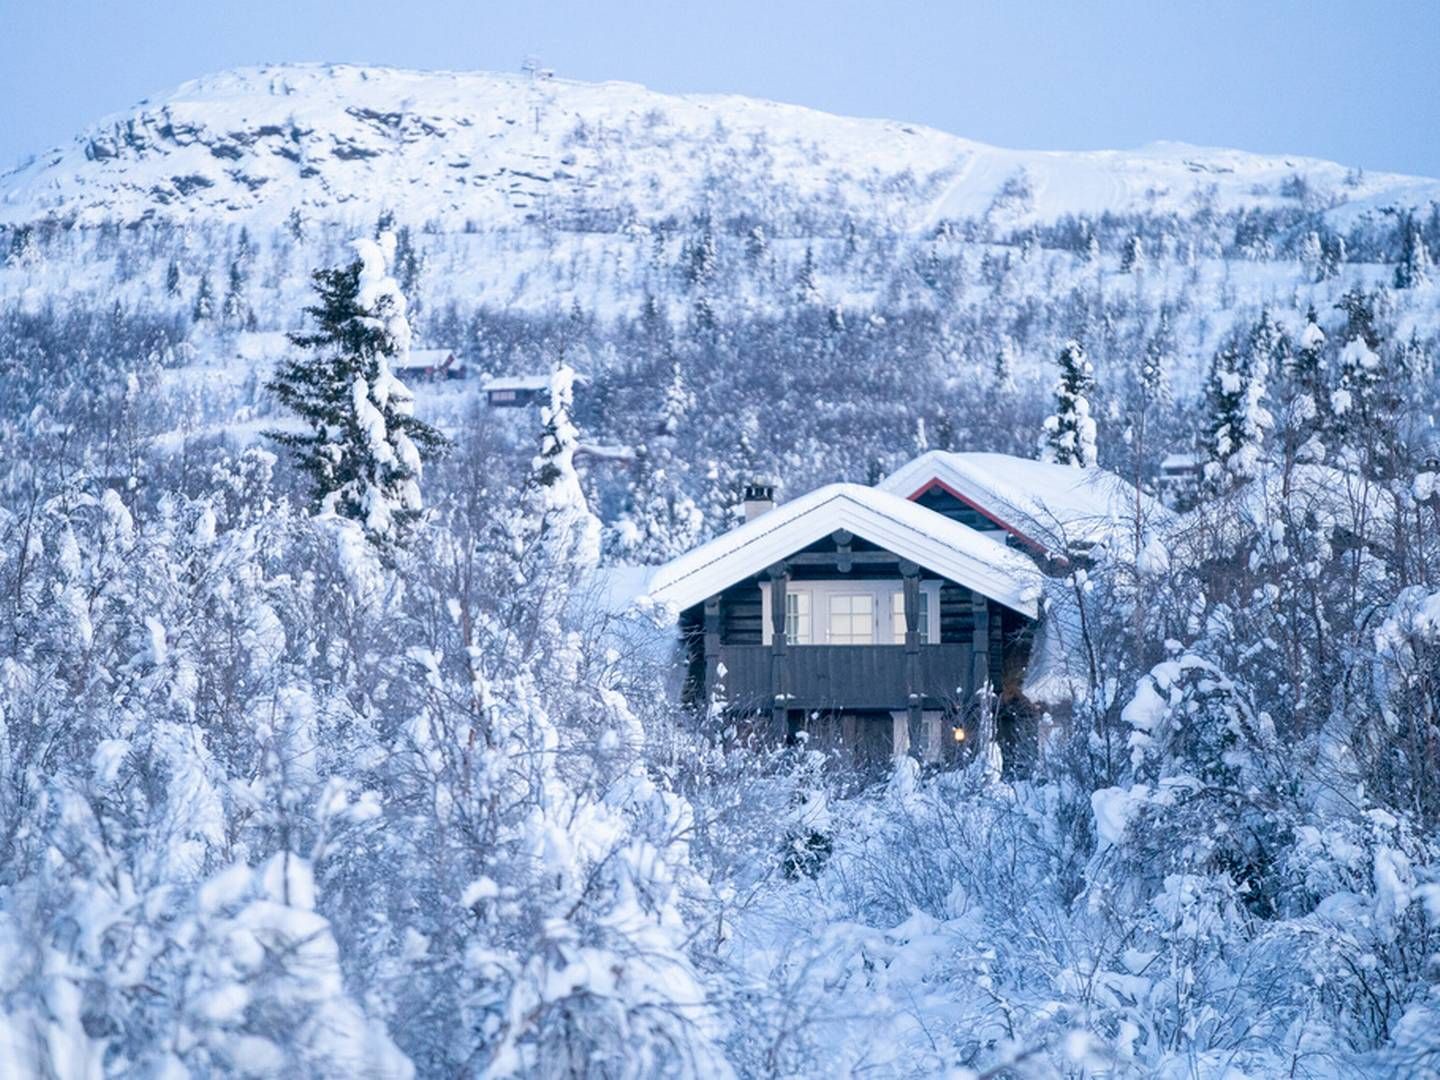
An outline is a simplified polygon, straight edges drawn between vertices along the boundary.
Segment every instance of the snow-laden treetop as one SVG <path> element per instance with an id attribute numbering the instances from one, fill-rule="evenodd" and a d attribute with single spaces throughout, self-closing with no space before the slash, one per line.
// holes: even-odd
<path id="1" fill-rule="evenodd" d="M 150 219 L 281 221 L 296 207 L 309 218 L 370 223 L 384 209 L 403 222 L 466 222 L 499 227 L 540 219 L 562 226 L 584 217 L 587 229 L 617 230 L 702 204 L 716 188 L 758 210 L 840 204 L 861 218 L 921 230 L 944 220 L 987 216 L 1001 228 L 1083 212 L 1187 212 L 1196 208 L 1279 205 L 1299 199 L 1349 215 L 1387 205 L 1424 205 L 1440 196 L 1440 182 L 1390 174 L 1358 174 L 1332 162 L 1158 143 L 1132 151 L 1054 152 L 1005 150 L 903 122 L 849 118 L 738 96 L 664 95 L 627 82 L 587 83 L 523 75 L 410 71 L 386 68 L 313 64 L 243 68 L 187 82 L 173 93 L 102 120 L 72 142 L 0 177 L 0 225 L 51 219 L 89 224 Z"/>

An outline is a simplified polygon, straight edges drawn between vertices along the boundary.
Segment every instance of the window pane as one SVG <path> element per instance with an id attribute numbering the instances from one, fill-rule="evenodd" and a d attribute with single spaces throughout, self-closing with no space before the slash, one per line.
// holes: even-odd
<path id="1" fill-rule="evenodd" d="M 838 594 L 830 597 L 829 607 L 828 640 L 835 644 L 869 644 L 873 642 L 874 615 L 874 602 L 871 594 Z"/>
<path id="2" fill-rule="evenodd" d="M 786 616 L 785 623 L 785 631 L 787 644 L 808 644 L 811 640 L 811 628 L 810 593 L 787 591 L 785 595 Z"/>

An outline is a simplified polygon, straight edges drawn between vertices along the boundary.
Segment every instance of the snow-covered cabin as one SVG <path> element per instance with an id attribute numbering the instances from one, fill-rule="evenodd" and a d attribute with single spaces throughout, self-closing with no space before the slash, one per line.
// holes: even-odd
<path id="1" fill-rule="evenodd" d="M 877 762 L 908 752 L 930 762 L 947 758 L 978 724 L 977 692 L 988 686 L 998 697 L 1001 740 L 1031 714 L 1025 687 L 1045 571 L 1072 550 L 1100 543 L 1135 513 L 1135 490 L 1112 474 L 1033 462 L 1000 454 L 925 454 L 875 486 L 831 484 L 776 507 L 748 492 L 746 523 L 659 568 L 647 583 L 649 599 L 676 610 L 687 663 L 685 698 L 693 705 L 721 701 L 727 711 L 787 740 L 806 732 L 813 745 L 847 749 L 860 762 Z"/>
<path id="2" fill-rule="evenodd" d="M 465 366 L 451 349 L 411 349 L 405 363 L 395 367 L 395 374 L 408 383 L 439 381 L 464 378 L 466 374 Z"/>
<path id="3" fill-rule="evenodd" d="M 1203 457 L 1195 452 L 1169 454 L 1160 463 L 1157 485 L 1160 496 L 1168 507 L 1182 511 L 1191 508 L 1198 498 L 1203 471 Z"/>
<path id="4" fill-rule="evenodd" d="M 487 378 L 483 385 L 488 406 L 497 408 L 522 407 L 545 404 L 549 393 L 550 377 L 545 374 L 525 374 L 510 376 L 495 376 Z"/>

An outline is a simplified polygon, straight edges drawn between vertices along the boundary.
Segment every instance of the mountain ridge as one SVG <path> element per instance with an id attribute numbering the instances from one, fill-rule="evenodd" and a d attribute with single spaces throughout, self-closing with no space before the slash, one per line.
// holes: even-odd
<path id="1" fill-rule="evenodd" d="M 1334 162 L 1297 155 L 1269 155 L 1162 140 L 1131 150 L 1010 150 L 905 121 L 853 117 L 735 94 L 664 94 L 626 81 L 591 82 L 492 72 L 427 72 L 379 66 L 316 63 L 260 65 L 208 74 L 101 119 L 71 140 L 0 176 L 0 225 L 50 221 L 82 225 L 233 218 L 276 223 L 293 209 L 338 221 L 371 218 L 382 209 L 415 223 L 452 217 L 501 226 L 604 211 L 616 229 L 704 201 L 707 184 L 751 184 L 760 200 L 767 194 L 917 230 L 944 220 L 984 219 L 1004 228 L 1053 221 L 1071 213 L 1185 213 L 1208 202 L 1221 209 L 1306 203 L 1342 220 L 1389 207 L 1418 207 L 1440 199 L 1440 181 L 1394 173 L 1363 173 Z"/>

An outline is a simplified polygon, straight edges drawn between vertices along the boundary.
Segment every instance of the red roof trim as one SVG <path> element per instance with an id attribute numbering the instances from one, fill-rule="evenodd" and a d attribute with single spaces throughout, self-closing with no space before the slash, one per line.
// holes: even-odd
<path id="1" fill-rule="evenodd" d="M 937 489 L 949 495 L 993 522 L 1002 529 L 1011 534 L 1036 551 L 1043 554 L 1048 550 L 1045 545 L 1040 544 L 972 499 L 964 495 L 938 478 L 932 478 L 909 496 L 908 500 L 914 502 L 927 492 Z"/>

